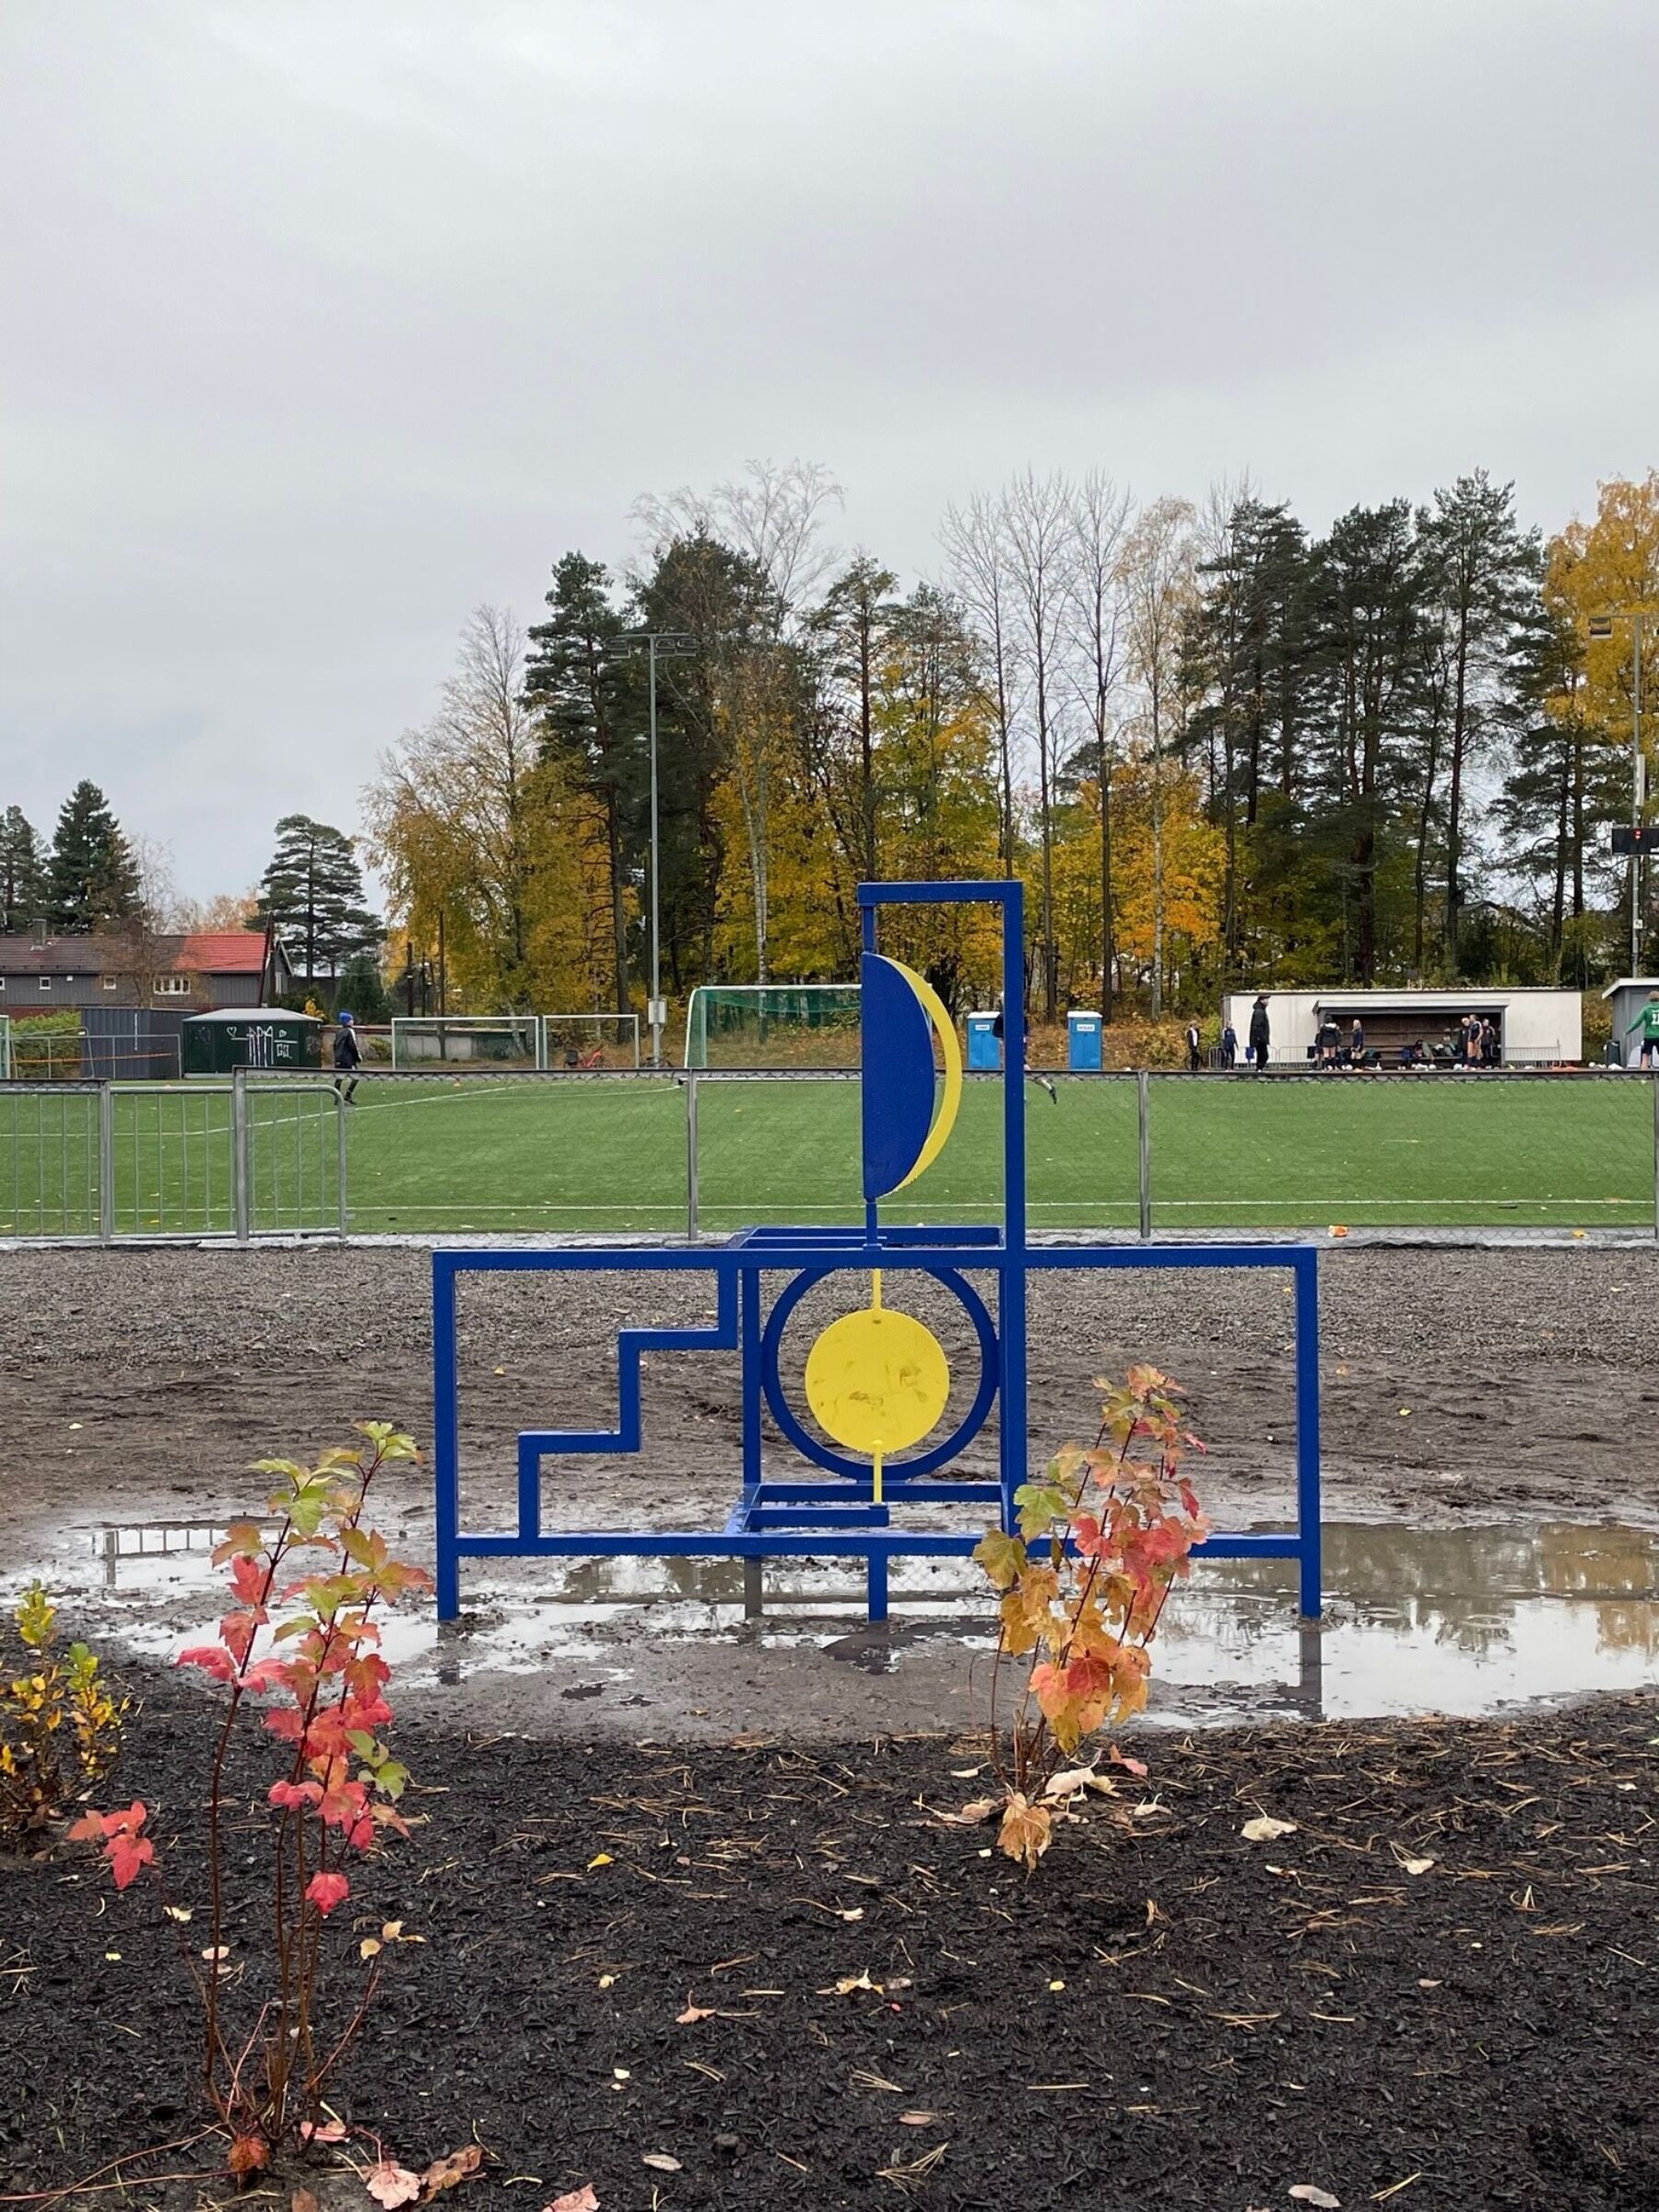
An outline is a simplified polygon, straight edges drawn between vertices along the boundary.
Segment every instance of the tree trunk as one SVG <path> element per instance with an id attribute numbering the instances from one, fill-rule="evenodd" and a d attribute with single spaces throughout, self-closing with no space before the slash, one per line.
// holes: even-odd
<path id="1" fill-rule="evenodd" d="M 1455 976 L 1458 957 L 1461 897 L 1461 806 L 1467 734 L 1466 686 L 1469 644 L 1467 610 L 1460 608 L 1455 668 L 1452 740 L 1449 773 L 1447 843 L 1446 940 L 1449 965 Z"/>
<path id="2" fill-rule="evenodd" d="M 1110 764 L 1103 738 L 1100 749 L 1099 775 L 1100 817 L 1101 891 L 1101 1017 L 1103 1024 L 1110 1024 L 1112 1018 L 1113 944 L 1113 922 L 1112 890 L 1111 787 Z"/>

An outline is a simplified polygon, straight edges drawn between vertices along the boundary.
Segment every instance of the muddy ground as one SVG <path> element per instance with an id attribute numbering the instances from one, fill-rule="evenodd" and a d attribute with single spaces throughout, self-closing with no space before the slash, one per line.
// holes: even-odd
<path id="1" fill-rule="evenodd" d="M 430 1439 L 429 1257 L 419 1250 L 312 1248 L 24 1253 L 0 1254 L 1 1547 L 70 1516 L 188 1503 L 205 1514 L 247 1502 L 239 1467 L 260 1452 L 322 1444 L 355 1418 L 389 1417 Z M 1323 1449 L 1329 1517 L 1443 1519 L 1477 1513 L 1659 1520 L 1659 1252 L 1358 1250 L 1327 1255 L 1322 1273 Z M 1034 1451 L 1088 1428 L 1094 1376 L 1149 1358 L 1187 1385 L 1195 1429 L 1211 1446 L 1204 1480 L 1212 1517 L 1269 1516 L 1288 1503 L 1294 1450 L 1291 1298 L 1277 1274 L 1193 1272 L 1038 1276 L 1031 1280 L 1030 1388 Z M 712 1320 L 708 1285 L 700 1277 L 477 1277 L 464 1290 L 464 1425 L 473 1467 L 500 1476 L 509 1429 L 615 1419 L 615 1331 L 625 1324 Z M 570 1465 L 590 1516 L 612 1503 L 658 1518 L 731 1500 L 739 1453 L 734 1357 L 706 1353 L 654 1356 L 647 1362 L 645 1451 L 635 1465 Z M 969 1335 L 954 1304 L 936 1292 L 911 1297 L 965 1369 Z M 825 1293 L 799 1310 L 788 1337 L 798 1364 L 818 1317 L 836 1311 Z M 980 1474 L 994 1463 L 994 1420 L 969 1459 Z M 497 1487 L 487 1479 L 468 1499 L 482 1511 Z"/>

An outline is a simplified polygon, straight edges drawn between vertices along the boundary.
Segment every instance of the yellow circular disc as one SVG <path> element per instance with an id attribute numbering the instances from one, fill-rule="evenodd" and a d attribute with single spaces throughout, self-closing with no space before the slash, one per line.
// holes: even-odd
<path id="1" fill-rule="evenodd" d="M 805 1382 L 808 1406 L 826 1432 L 844 1448 L 864 1453 L 891 1455 L 921 1441 L 935 1427 L 947 1408 L 950 1373 L 943 1348 L 924 1324 L 903 1311 L 874 1306 L 843 1316 L 826 1328 L 812 1346 L 806 1363 Z"/>

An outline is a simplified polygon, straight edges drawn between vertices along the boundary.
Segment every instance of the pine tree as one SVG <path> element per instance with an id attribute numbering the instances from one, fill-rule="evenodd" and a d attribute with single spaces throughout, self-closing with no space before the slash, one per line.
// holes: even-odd
<path id="1" fill-rule="evenodd" d="M 84 780 L 76 786 L 61 810 L 47 871 L 45 906 L 53 926 L 62 933 L 88 934 L 139 919 L 142 903 L 138 874 L 132 852 L 102 793 L 92 782 Z"/>
<path id="2" fill-rule="evenodd" d="M 46 912 L 48 859 L 46 849 L 19 807 L 13 805 L 0 818 L 0 931 L 10 933 L 25 930 Z"/>
<path id="3" fill-rule="evenodd" d="M 276 852 L 261 881 L 257 922 L 263 928 L 270 920 L 298 953 L 301 976 L 307 982 L 324 973 L 335 976 L 356 953 L 377 951 L 384 934 L 381 921 L 367 906 L 365 891 L 352 841 L 338 830 L 297 813 L 277 821 Z"/>
<path id="4" fill-rule="evenodd" d="M 552 618 L 528 630 L 533 650 L 526 663 L 525 699 L 543 717 L 544 756 L 565 764 L 603 810 L 608 854 L 617 1010 L 627 1013 L 630 1005 L 626 888 L 635 844 L 644 771 L 639 725 L 629 711 L 633 687 L 622 644 L 623 622 L 609 596 L 610 578 L 605 566 L 573 550 L 558 562 L 547 601 Z"/>

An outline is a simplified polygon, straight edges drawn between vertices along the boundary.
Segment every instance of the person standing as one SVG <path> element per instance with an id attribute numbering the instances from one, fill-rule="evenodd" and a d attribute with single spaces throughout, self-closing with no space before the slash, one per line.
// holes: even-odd
<path id="1" fill-rule="evenodd" d="M 1659 991 L 1653 991 L 1641 1012 L 1637 1027 L 1640 1039 L 1639 1065 L 1644 1069 L 1651 1067 L 1659 1068 Z"/>
<path id="2" fill-rule="evenodd" d="M 1352 1021 L 1349 1045 L 1350 1064 L 1357 1068 L 1364 1065 L 1366 1047 L 1365 1033 L 1361 1018 L 1357 1013 Z"/>
<path id="3" fill-rule="evenodd" d="M 1222 1067 L 1229 1072 L 1237 1067 L 1239 1047 L 1236 1030 L 1229 1019 L 1224 1025 L 1220 1041 L 1220 1055 Z"/>
<path id="4" fill-rule="evenodd" d="M 1254 1002 L 1249 1025 L 1248 1042 L 1253 1056 L 1253 1066 L 1257 1074 L 1265 1069 L 1269 1056 L 1271 1034 L 1267 995 L 1260 993 Z"/>
<path id="5" fill-rule="evenodd" d="M 1188 1072 L 1202 1072 L 1203 1060 L 1200 1030 L 1196 1021 L 1189 1021 L 1185 1033 Z"/>
<path id="6" fill-rule="evenodd" d="M 337 1026 L 333 1044 L 333 1063 L 335 1072 L 334 1088 L 347 1104 L 352 1104 L 357 1085 L 357 1071 L 361 1062 L 361 1053 L 356 1033 L 352 1012 L 342 1010 L 337 1017 Z"/>

